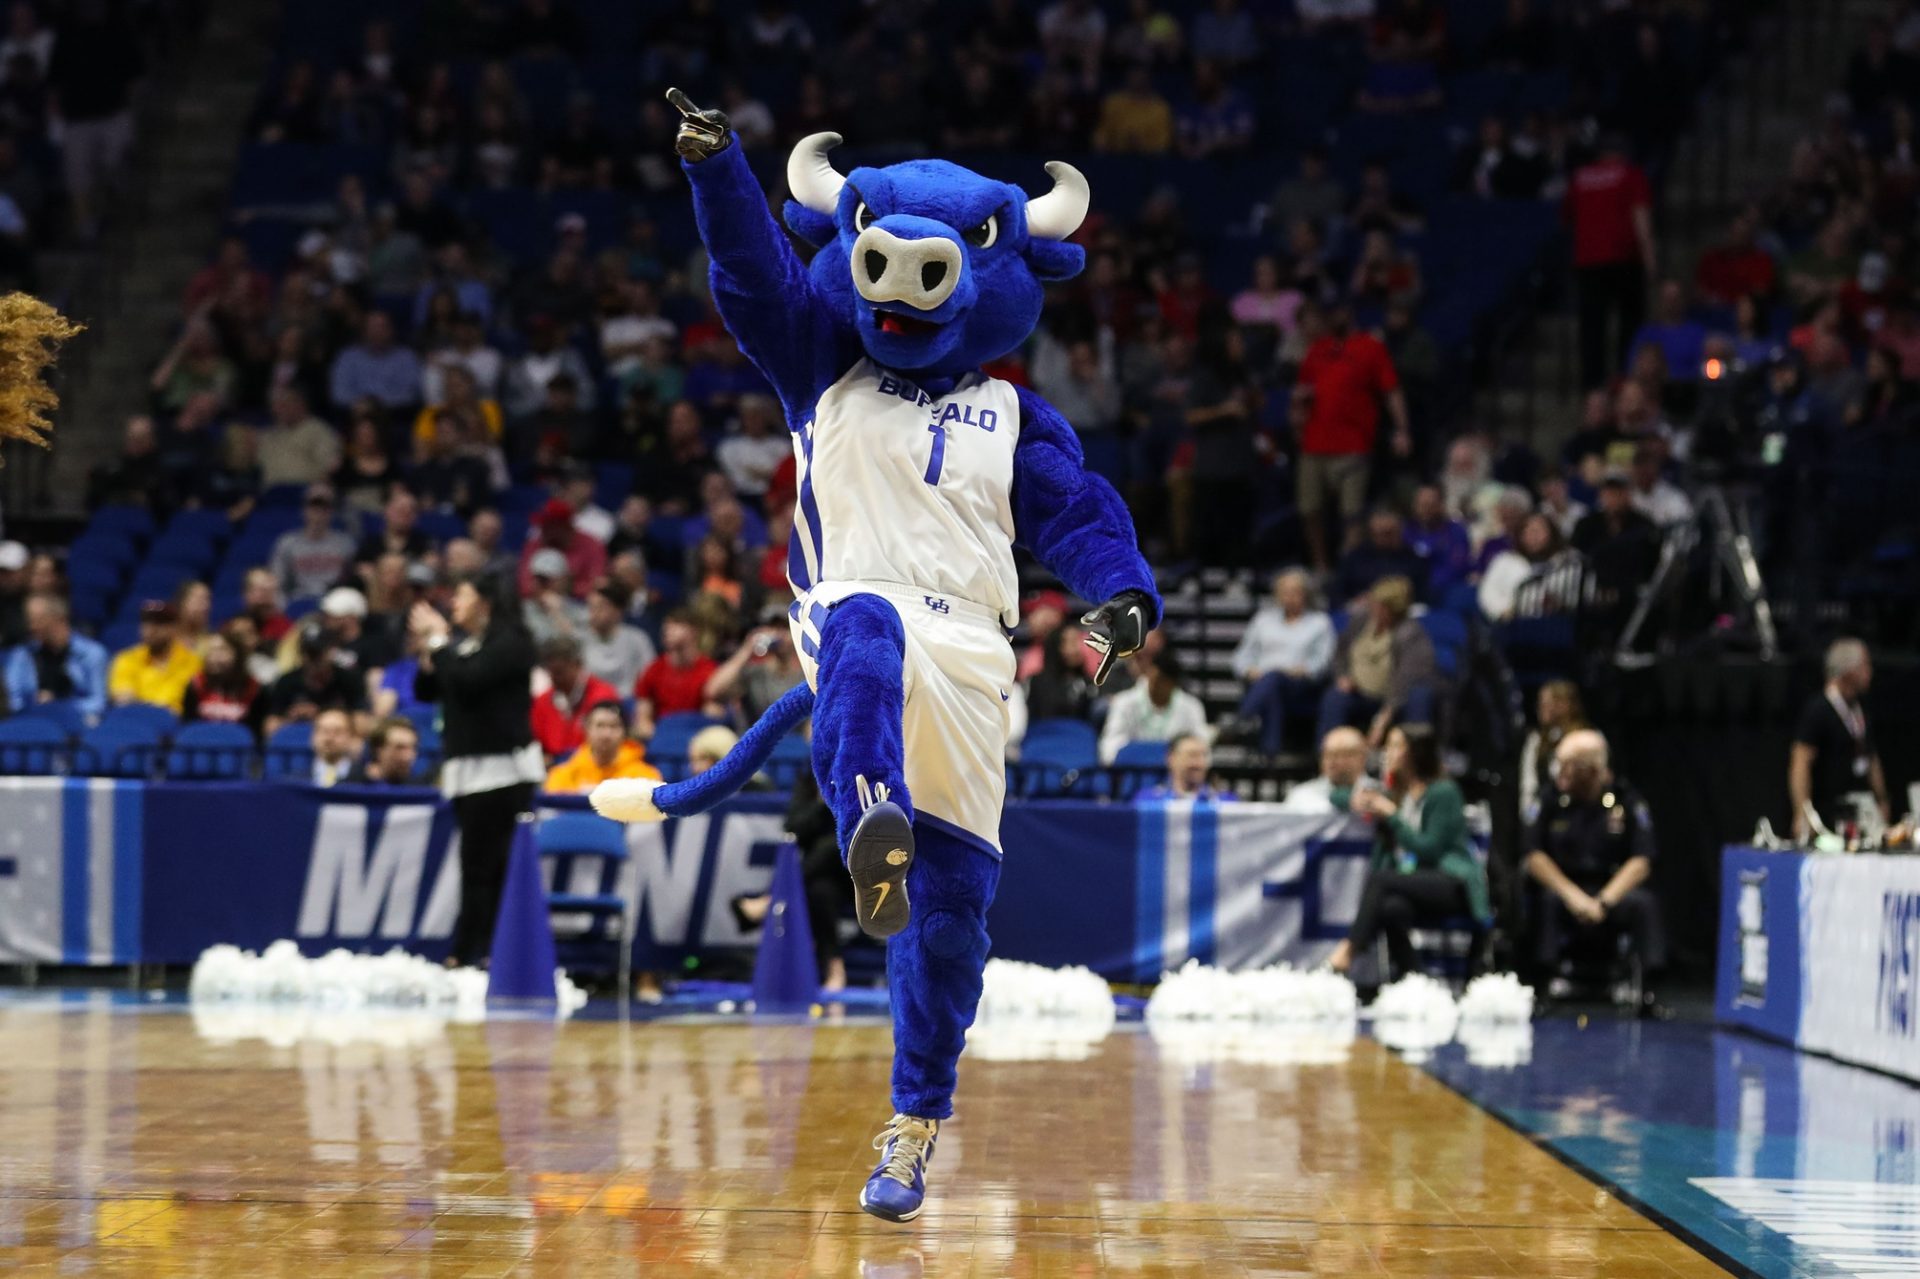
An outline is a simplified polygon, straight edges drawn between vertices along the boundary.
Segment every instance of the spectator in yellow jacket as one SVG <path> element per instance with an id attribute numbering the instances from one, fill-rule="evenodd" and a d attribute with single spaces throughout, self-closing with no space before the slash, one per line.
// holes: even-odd
<path id="1" fill-rule="evenodd" d="M 109 670 L 108 691 L 113 704 L 145 703 L 162 706 L 179 714 L 186 689 L 201 669 L 201 658 L 179 641 L 179 613 L 173 604 L 158 600 L 144 603 L 140 613 L 140 643 L 115 655 Z"/>
<path id="2" fill-rule="evenodd" d="M 550 793 L 582 793 L 590 791 L 601 781 L 618 778 L 661 779 L 659 770 L 646 761 L 643 747 L 629 736 L 627 715 L 618 701 L 601 701 L 588 711 L 585 721 L 585 743 L 570 756 L 549 770 L 545 788 Z"/>

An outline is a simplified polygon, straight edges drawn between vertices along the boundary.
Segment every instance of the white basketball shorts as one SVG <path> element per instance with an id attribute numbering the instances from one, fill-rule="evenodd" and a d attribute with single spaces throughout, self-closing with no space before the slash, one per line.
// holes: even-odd
<path id="1" fill-rule="evenodd" d="M 905 633 L 903 726 L 906 780 L 917 819 L 1000 857 L 999 829 L 1005 794 L 1005 758 L 1011 724 L 1009 702 L 1015 681 L 1016 657 L 996 611 L 967 601 L 917 592 L 899 584 L 825 582 L 797 600 L 789 611 L 790 627 L 808 684 L 817 692 L 820 631 L 834 602 L 856 594 L 872 594 L 895 607 Z"/>

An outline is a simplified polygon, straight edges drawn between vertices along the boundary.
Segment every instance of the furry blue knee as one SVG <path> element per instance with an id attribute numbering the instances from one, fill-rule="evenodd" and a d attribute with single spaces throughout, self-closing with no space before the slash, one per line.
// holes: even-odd
<path id="1" fill-rule="evenodd" d="M 870 791 L 884 785 L 888 799 L 901 806 L 911 821 L 914 812 L 905 782 L 903 737 L 905 632 L 893 605 L 872 595 L 853 595 L 833 605 L 822 628 L 813 727 L 813 767 L 823 797 L 833 812 L 843 850 L 863 810 L 855 778 L 865 778 Z"/>
<path id="2" fill-rule="evenodd" d="M 930 959 L 971 971 L 983 968 L 986 959 L 989 941 L 983 922 L 977 916 L 950 909 L 934 908 L 915 921 L 921 930 L 920 942 Z"/>

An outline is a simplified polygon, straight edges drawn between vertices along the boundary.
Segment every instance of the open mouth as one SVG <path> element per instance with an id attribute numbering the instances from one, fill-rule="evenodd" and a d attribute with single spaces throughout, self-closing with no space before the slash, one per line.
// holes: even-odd
<path id="1" fill-rule="evenodd" d="M 891 311 L 875 308 L 874 313 L 875 322 L 880 332 L 890 334 L 913 336 L 929 333 L 939 328 L 940 323 Z"/>

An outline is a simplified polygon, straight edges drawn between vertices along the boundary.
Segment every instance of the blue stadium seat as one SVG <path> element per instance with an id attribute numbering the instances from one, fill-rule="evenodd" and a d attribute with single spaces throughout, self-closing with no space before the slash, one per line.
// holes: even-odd
<path id="1" fill-rule="evenodd" d="M 1111 764 L 1111 798 L 1128 799 L 1142 787 L 1165 780 L 1167 743 L 1158 741 L 1136 741 L 1127 743 L 1120 748 Z"/>
<path id="2" fill-rule="evenodd" d="M 620 864 L 629 856 L 625 830 L 620 824 L 586 812 L 567 811 L 548 815 L 536 825 L 536 842 L 542 859 L 555 859 L 552 882 L 557 888 L 547 896 L 550 913 L 588 916 L 586 931 L 576 936 L 556 935 L 556 945 L 573 951 L 583 947 L 614 950 L 611 968 L 617 972 L 621 991 L 627 986 L 631 944 L 625 898 L 617 890 Z M 573 858 L 598 858 L 597 891 L 571 892 L 576 875 L 573 865 Z"/>
<path id="3" fill-rule="evenodd" d="M 151 514 L 145 507 L 110 505 L 95 511 L 87 526 L 86 533 L 116 536 L 144 542 L 153 536 L 155 524 Z"/>
<path id="4" fill-rule="evenodd" d="M 76 773 L 95 777 L 144 778 L 149 776 L 161 745 L 160 733 L 128 722 L 120 725 L 103 725 L 90 729 L 82 735 L 79 748 L 75 753 L 73 767 Z"/>
<path id="5" fill-rule="evenodd" d="M 132 646 L 139 641 L 139 630 L 137 621 L 115 621 L 100 630 L 97 638 L 108 651 L 112 655 Z"/>
<path id="6" fill-rule="evenodd" d="M 46 776 L 64 771 L 69 735 L 66 729 L 50 718 L 35 716 L 20 716 L 0 722 L 0 772 L 9 775 Z"/>
<path id="7" fill-rule="evenodd" d="M 177 512 L 168 523 L 166 531 L 168 535 L 188 534 L 218 540 L 228 537 L 232 531 L 232 522 L 224 511 L 208 508 L 186 508 Z"/>
<path id="8" fill-rule="evenodd" d="M 452 512 L 434 511 L 421 511 L 417 523 L 418 531 L 436 543 L 443 543 L 451 539 L 465 536 L 467 531 L 467 520 Z"/>
<path id="9" fill-rule="evenodd" d="M 141 559 L 137 542 L 128 534 L 112 532 L 99 532 L 88 530 L 75 539 L 68 549 L 68 570 L 81 563 L 98 563 L 114 566 L 123 576 Z"/>
<path id="10" fill-rule="evenodd" d="M 267 740 L 264 755 L 264 775 L 269 778 L 308 779 L 311 775 L 313 766 L 312 721 L 298 720 L 281 725 Z"/>
<path id="11" fill-rule="evenodd" d="M 692 738 L 703 729 L 723 722 L 695 712 L 682 712 L 662 716 L 655 722 L 655 733 L 648 745 L 648 758 L 669 782 L 686 776 L 688 751 Z"/>
<path id="12" fill-rule="evenodd" d="M 183 564 L 159 563 L 149 560 L 136 573 L 128 588 L 128 595 L 136 604 L 149 600 L 167 600 L 180 585 L 195 578 L 196 572 Z"/>
<path id="13" fill-rule="evenodd" d="M 117 593 L 125 580 L 128 564 L 115 562 L 99 558 L 70 556 L 66 571 L 70 589 L 91 589 Z"/>
<path id="14" fill-rule="evenodd" d="M 190 531 L 177 533 L 169 531 L 156 540 L 148 552 L 147 565 L 178 566 L 197 576 L 204 576 L 219 560 L 219 548 L 212 537 Z"/>
<path id="15" fill-rule="evenodd" d="M 113 606 L 119 595 L 118 589 L 83 583 L 70 586 L 69 596 L 70 616 L 84 630 L 96 629 L 108 621 L 113 614 Z"/>
<path id="16" fill-rule="evenodd" d="M 807 738 L 798 732 L 792 732 L 778 741 L 769 757 L 765 770 L 769 778 L 778 789 L 792 789 L 802 771 L 811 768 L 811 746 Z"/>
<path id="17" fill-rule="evenodd" d="M 197 722 L 183 726 L 174 736 L 166 761 L 166 773 L 169 778 L 194 780 L 241 779 L 248 776 L 255 746 L 252 734 L 245 726 L 231 723 Z"/>
<path id="18" fill-rule="evenodd" d="M 60 700 L 29 705 L 16 712 L 14 720 L 1 722 L 16 722 L 23 719 L 37 719 L 54 724 L 67 736 L 76 738 L 90 726 L 80 708 L 72 700 Z"/>
<path id="19" fill-rule="evenodd" d="M 1033 797 L 1094 794 L 1093 778 L 1099 764 L 1094 743 L 1065 736 L 1042 739 L 1035 743 L 1030 736 L 1022 745 L 1021 758 L 1016 769 L 1022 795 Z"/>
<path id="20" fill-rule="evenodd" d="M 1093 751 L 1097 744 L 1097 733 L 1090 723 L 1078 719 L 1048 718 L 1030 721 L 1022 745 L 1022 754 L 1031 746 L 1062 741 L 1077 747 L 1082 746 L 1088 751 Z"/>
<path id="21" fill-rule="evenodd" d="M 102 726 L 123 727 L 137 732 L 150 733 L 162 739 L 172 733 L 179 725 L 179 717 L 170 708 L 146 703 L 129 703 L 108 708 L 101 720 Z"/>

